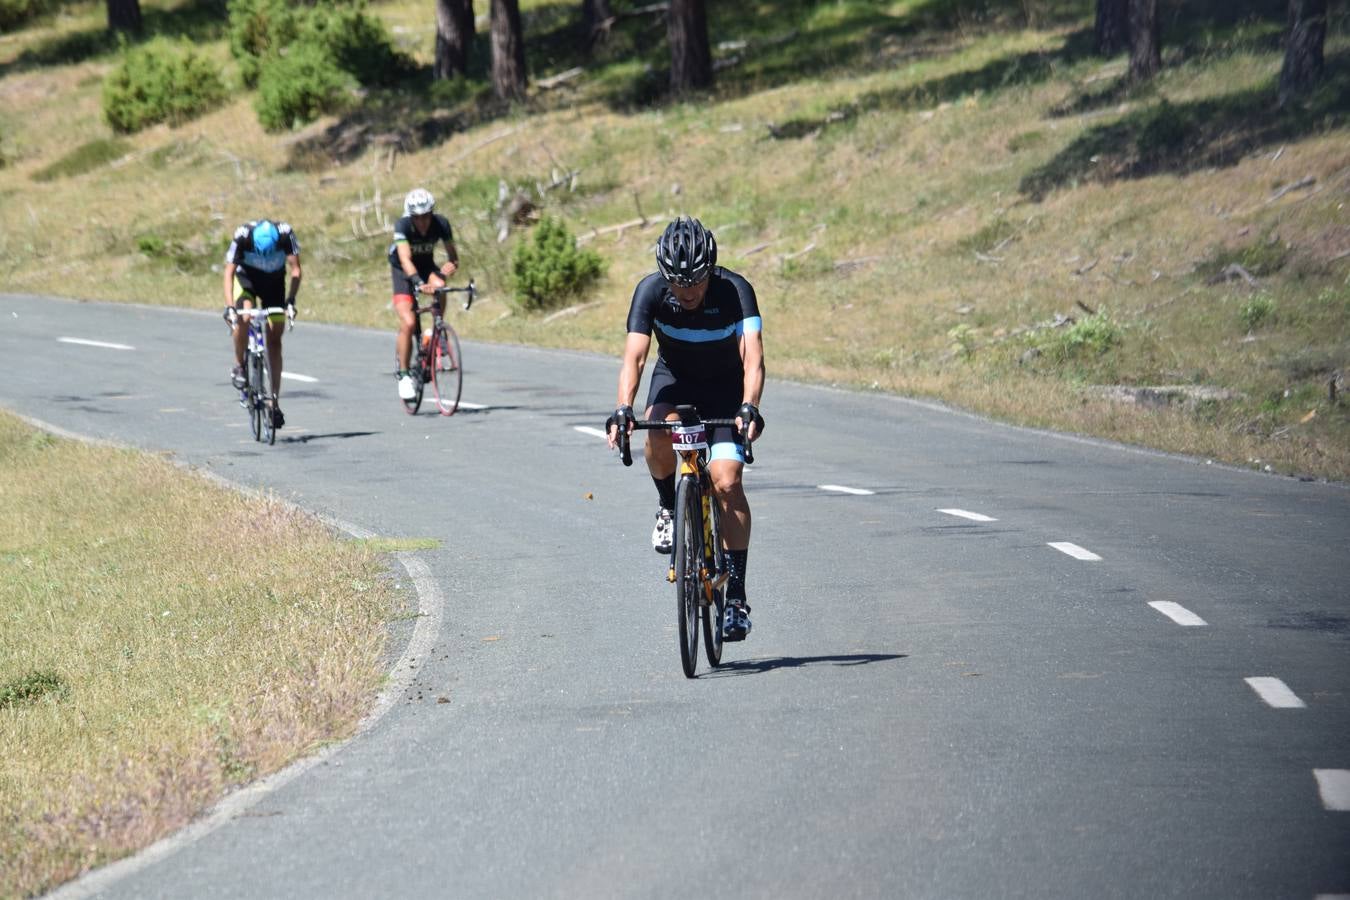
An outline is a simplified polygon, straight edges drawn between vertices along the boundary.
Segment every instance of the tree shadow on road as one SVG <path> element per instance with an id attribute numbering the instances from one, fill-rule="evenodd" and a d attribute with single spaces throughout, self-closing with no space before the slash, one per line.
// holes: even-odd
<path id="1" fill-rule="evenodd" d="M 907 658 L 907 654 L 877 654 L 866 653 L 797 657 L 775 657 L 725 662 L 710 674 L 714 676 L 724 676 L 760 674 L 777 669 L 798 668 L 815 665 L 854 666 Z"/>

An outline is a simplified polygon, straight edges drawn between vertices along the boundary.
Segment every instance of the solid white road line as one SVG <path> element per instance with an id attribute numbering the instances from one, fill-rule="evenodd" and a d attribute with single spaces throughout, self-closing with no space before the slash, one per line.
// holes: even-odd
<path id="1" fill-rule="evenodd" d="M 607 437 L 606 432 L 600 429 L 588 426 L 573 426 L 575 431 L 588 435 L 604 439 Z"/>
<path id="2" fill-rule="evenodd" d="M 820 490 L 835 492 L 859 496 L 865 496 L 874 495 L 873 491 L 864 489 L 832 484 L 817 485 Z"/>
<path id="3" fill-rule="evenodd" d="M 1342 769 L 1314 769 L 1313 773 L 1318 785 L 1321 798 L 1325 808 L 1332 811 L 1350 811 L 1350 770 Z"/>
<path id="4" fill-rule="evenodd" d="M 123 344 L 68 337 L 58 337 L 58 342 L 111 349 L 130 351 L 136 349 L 132 346 Z"/>
<path id="5" fill-rule="evenodd" d="M 954 508 L 947 509 L 937 509 L 938 512 L 953 516 L 967 519 L 978 522 L 994 522 L 998 519 L 978 513 Z"/>
<path id="6" fill-rule="evenodd" d="M 1102 559 L 1100 556 L 1078 545 L 1068 542 L 1048 542 L 1048 546 L 1077 559 L 1087 561 L 1098 561 Z"/>
<path id="7" fill-rule="evenodd" d="M 1305 708 L 1306 704 L 1279 678 L 1271 677 L 1248 677 L 1243 680 L 1269 705 L 1274 708 Z"/>
<path id="8" fill-rule="evenodd" d="M 1184 626 L 1204 626 L 1208 623 L 1200 617 L 1175 602 L 1169 601 L 1151 601 L 1148 605 L 1173 620 L 1176 624 Z"/>
<path id="9" fill-rule="evenodd" d="M 288 379 L 308 383 L 317 383 L 318 379 L 314 377 L 301 374 L 284 371 L 281 376 L 284 379 Z"/>

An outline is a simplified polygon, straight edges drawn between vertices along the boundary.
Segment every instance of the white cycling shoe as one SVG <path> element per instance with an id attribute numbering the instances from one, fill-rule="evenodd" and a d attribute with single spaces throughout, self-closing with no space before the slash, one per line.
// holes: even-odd
<path id="1" fill-rule="evenodd" d="M 671 552 L 673 544 L 673 511 L 663 508 L 658 511 L 656 524 L 653 530 L 651 539 L 653 548 L 658 553 L 667 554 Z"/>
<path id="2" fill-rule="evenodd" d="M 398 392 L 401 399 L 406 400 L 413 400 L 416 396 L 416 387 L 412 378 L 410 375 L 404 375 L 399 378 L 398 385 Z"/>

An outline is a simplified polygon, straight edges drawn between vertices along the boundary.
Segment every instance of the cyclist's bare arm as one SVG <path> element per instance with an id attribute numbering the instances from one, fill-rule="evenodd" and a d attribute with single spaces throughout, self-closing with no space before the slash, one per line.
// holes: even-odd
<path id="1" fill-rule="evenodd" d="M 302 270 L 298 256 L 292 254 L 287 256 L 287 262 L 289 266 L 290 274 L 290 282 L 289 291 L 287 295 L 287 304 L 294 304 L 302 277 Z"/>
<path id="2" fill-rule="evenodd" d="M 452 241 L 446 240 L 444 243 L 448 257 L 446 262 L 440 268 L 441 273 L 448 278 L 457 271 L 459 259 L 458 258 L 457 249 Z"/>
<path id="3" fill-rule="evenodd" d="M 396 251 L 400 266 L 405 275 L 410 278 L 418 278 L 419 274 L 411 259 L 411 245 L 405 241 L 399 241 L 396 246 Z"/>
<path id="4" fill-rule="evenodd" d="M 232 307 L 235 305 L 234 294 L 234 279 L 237 266 L 233 263 L 227 262 L 224 267 L 224 281 L 223 283 L 226 307 Z"/>
<path id="5" fill-rule="evenodd" d="M 651 335 L 631 331 L 627 336 L 622 359 L 618 386 L 616 407 L 631 406 L 634 402 L 650 347 Z M 617 447 L 617 425 L 607 436 L 610 448 Z"/>
<path id="6" fill-rule="evenodd" d="M 741 350 L 744 372 L 743 401 L 759 406 L 765 378 L 763 351 L 762 331 L 746 332 L 741 339 Z M 748 438 L 753 441 L 758 435 L 758 425 L 750 422 Z"/>

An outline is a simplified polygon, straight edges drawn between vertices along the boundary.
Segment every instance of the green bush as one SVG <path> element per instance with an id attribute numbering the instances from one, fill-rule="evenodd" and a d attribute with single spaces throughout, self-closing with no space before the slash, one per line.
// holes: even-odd
<path id="1" fill-rule="evenodd" d="M 387 84 L 411 72 L 414 67 L 412 60 L 395 50 L 382 21 L 365 13 L 364 3 L 359 0 L 335 0 L 331 3 L 309 7 L 298 6 L 286 0 L 231 0 L 229 10 L 229 35 L 231 52 L 239 63 L 244 83 L 250 87 L 258 87 L 266 71 L 302 46 L 321 50 L 336 68 L 350 74 L 363 84 Z"/>
<path id="2" fill-rule="evenodd" d="M 568 299 L 578 294 L 605 272 L 604 260 L 595 251 L 579 249 L 574 238 L 561 220 L 545 216 L 530 239 L 516 246 L 512 264 L 515 297 L 525 310 L 538 310 L 561 305 Z"/>
<path id="3" fill-rule="evenodd" d="M 326 113 L 338 111 L 345 105 L 348 88 L 352 86 L 350 77 L 337 67 L 324 49 L 313 44 L 297 43 L 289 47 L 285 56 L 269 62 L 258 82 L 258 95 L 254 104 L 261 123 L 268 131 L 278 131 L 304 124 Z"/>
<path id="4" fill-rule="evenodd" d="M 176 43 L 163 38 L 157 38 L 144 45 L 124 51 L 121 64 L 104 79 L 102 103 L 105 117 L 115 132 L 130 133 L 161 122 L 179 125 L 219 105 L 225 97 L 225 88 L 218 69 L 185 43 Z"/>
<path id="5" fill-rule="evenodd" d="M 303 10 L 293 6 L 288 0 L 230 0 L 228 16 L 229 41 L 231 53 L 238 62 L 245 86 L 256 87 L 263 69 L 263 61 L 280 55 L 281 51 L 296 40 L 300 32 Z"/>
<path id="6" fill-rule="evenodd" d="M 1270 319 L 1275 310 L 1274 300 L 1267 294 L 1261 293 L 1254 296 L 1243 305 L 1239 312 L 1239 317 L 1246 330 L 1251 331 Z"/>
<path id="7" fill-rule="evenodd" d="M 1122 337 L 1122 327 L 1109 317 L 1105 311 L 1100 311 L 1075 322 L 1070 327 L 1035 332 L 1031 339 L 1032 345 L 1043 353 L 1051 363 L 1063 363 L 1073 360 L 1089 359 L 1102 356 L 1119 343 Z"/>
<path id="8" fill-rule="evenodd" d="M 54 5 L 53 0 L 0 0 L 0 32 L 7 32 L 20 25 L 25 23 L 50 10 Z"/>

